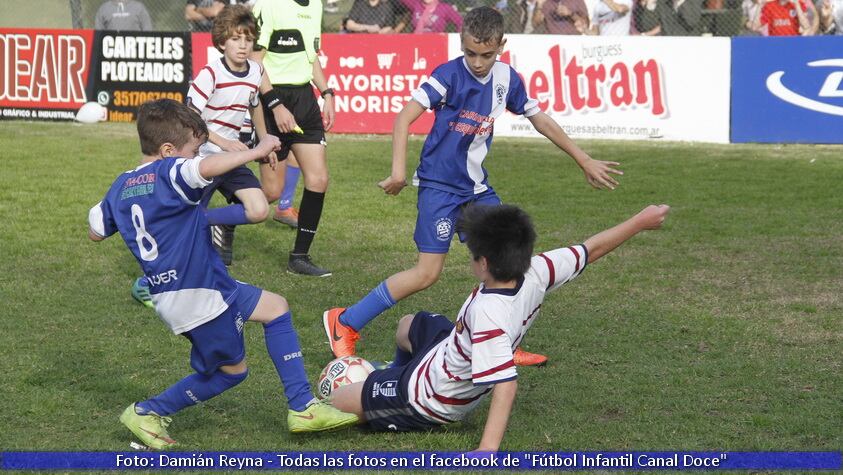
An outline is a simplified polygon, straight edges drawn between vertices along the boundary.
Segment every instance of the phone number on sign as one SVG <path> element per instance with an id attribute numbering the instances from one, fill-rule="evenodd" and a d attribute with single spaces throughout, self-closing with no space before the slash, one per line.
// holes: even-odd
<path id="1" fill-rule="evenodd" d="M 113 106 L 118 107 L 136 107 L 148 101 L 165 98 L 174 100 L 178 102 L 183 102 L 183 94 L 179 92 L 138 91 L 114 91 L 113 96 Z"/>

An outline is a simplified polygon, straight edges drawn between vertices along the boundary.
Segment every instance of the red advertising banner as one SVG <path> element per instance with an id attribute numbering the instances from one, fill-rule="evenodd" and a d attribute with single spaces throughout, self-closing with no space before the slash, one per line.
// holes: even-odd
<path id="1" fill-rule="evenodd" d="M 351 34 L 325 34 L 322 38 L 322 48 L 319 58 L 330 87 L 337 89 L 336 106 L 337 110 L 336 121 L 332 131 L 340 133 L 391 133 L 395 117 L 409 99 L 412 91 L 425 81 L 433 68 L 448 60 L 448 38 L 446 34 L 401 35 Z M 427 113 L 415 122 L 410 130 L 414 133 L 428 133 L 433 121 L 433 114 Z"/>
<path id="2" fill-rule="evenodd" d="M 0 118 L 7 119 L 73 120 L 76 111 L 87 101 L 86 90 L 91 62 L 91 46 L 93 42 L 94 30 L 49 30 L 1 29 L 0 34 Z"/>
<path id="3" fill-rule="evenodd" d="M 191 37 L 192 71 L 197 74 L 204 66 L 208 64 L 209 60 L 217 58 L 221 55 L 213 45 L 211 34 L 207 32 L 194 32 L 190 34 Z M 187 78 L 192 81 L 193 77 Z"/>

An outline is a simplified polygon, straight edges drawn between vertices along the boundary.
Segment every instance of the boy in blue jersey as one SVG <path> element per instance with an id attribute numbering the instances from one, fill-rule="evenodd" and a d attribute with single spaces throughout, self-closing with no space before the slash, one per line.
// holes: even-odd
<path id="1" fill-rule="evenodd" d="M 396 195 L 405 187 L 406 148 L 410 125 L 428 109 L 435 110 L 435 121 L 422 149 L 420 162 L 413 180 L 418 187 L 418 214 L 414 236 L 419 253 L 418 262 L 413 268 L 394 274 L 351 307 L 330 309 L 323 314 L 323 321 L 333 353 L 338 357 L 353 354 L 360 330 L 370 321 L 398 301 L 430 286 L 438 280 L 462 207 L 470 203 L 498 205 L 501 201 L 487 182 L 487 173 L 482 164 L 491 145 L 494 121 L 507 110 L 528 118 L 536 129 L 574 159 L 584 172 L 588 183 L 594 187 L 613 189 L 618 183 L 610 174 L 623 174 L 615 168 L 619 163 L 593 160 L 574 143 L 554 120 L 540 110 L 536 100 L 528 97 L 522 80 L 513 68 L 496 60 L 504 48 L 502 16 L 492 8 L 480 7 L 466 14 L 461 37 L 463 56 L 438 66 L 427 81 L 416 90 L 394 122 L 392 175 L 378 184 L 387 194 Z M 516 364 L 543 364 L 547 358 L 519 350 L 516 354 Z"/>
<path id="2" fill-rule="evenodd" d="M 267 156 L 280 148 L 280 141 L 275 136 L 266 136 L 256 148 L 192 159 L 207 139 L 208 129 L 198 114 L 176 101 L 164 99 L 143 104 L 138 111 L 137 127 L 143 155 L 141 165 L 120 175 L 109 189 L 104 199 L 89 211 L 89 239 L 100 241 L 118 232 L 137 260 L 150 284 L 151 297 L 159 317 L 176 334 L 182 334 L 192 343 L 190 362 L 195 372 L 152 398 L 128 405 L 119 420 L 148 446 L 157 449 L 171 448 L 176 442 L 167 433 L 171 415 L 186 407 L 205 401 L 241 383 L 248 376 L 243 335 L 244 321 L 263 323 L 267 349 L 281 379 L 288 402 L 288 429 L 293 432 L 306 432 L 332 429 L 356 423 L 356 416 L 343 413 L 315 399 L 309 385 L 297 336 L 287 302 L 283 297 L 237 281 L 230 277 L 219 255 L 212 246 L 205 212 L 200 205 L 204 188 L 211 184 L 211 179 L 250 161 Z"/>

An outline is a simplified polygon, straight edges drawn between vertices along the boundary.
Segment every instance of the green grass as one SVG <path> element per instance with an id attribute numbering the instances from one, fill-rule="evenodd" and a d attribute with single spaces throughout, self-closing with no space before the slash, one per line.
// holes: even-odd
<path id="1" fill-rule="evenodd" d="M 526 341 L 527 349 L 550 355 L 549 367 L 520 370 L 518 399 L 502 448 L 506 450 L 666 449 L 717 450 L 839 450 L 843 445 L 841 346 L 843 339 L 843 214 L 839 192 L 843 171 L 840 147 L 731 145 L 723 146 L 650 142 L 581 142 L 594 157 L 620 161 L 625 174 L 616 192 L 590 190 L 576 166 L 545 141 L 497 139 L 488 164 L 492 184 L 506 202 L 521 205 L 533 215 L 539 233 L 538 250 L 576 243 L 630 215 L 649 203 L 670 203 L 674 208 L 663 230 L 643 234 L 590 268 L 580 279 L 550 296 Z M 169 333 L 154 314 L 132 300 L 128 290 L 139 268 L 118 236 L 96 245 L 86 239 L 88 208 L 99 200 L 117 174 L 134 166 L 139 157 L 133 126 L 5 122 L 0 129 L 3 171 L 0 175 L 0 355 L 5 372 L 0 381 L 0 447 L 7 450 L 126 450 L 131 437 L 116 419 L 127 403 L 149 396 L 188 373 L 188 341 Z M 390 143 L 385 137 L 333 136 L 329 150 L 332 182 L 313 256 L 336 274 L 328 279 L 306 279 L 284 274 L 282 265 L 295 233 L 273 222 L 238 229 L 233 276 L 286 296 L 292 305 L 310 376 L 315 377 L 330 357 L 319 316 L 325 308 L 353 303 L 382 279 L 414 264 L 415 189 L 388 198 L 375 185 L 389 171 Z M 176 416 L 172 430 L 184 450 L 411 450 L 462 450 L 476 447 L 485 421 L 485 406 L 465 422 L 432 433 L 375 435 L 356 429 L 312 437 L 293 437 L 286 432 L 283 394 L 264 348 L 261 328 L 246 326 L 250 378 L 234 390 Z M 364 330 L 359 353 L 370 359 L 389 359 L 397 318 L 422 308 L 453 315 L 473 286 L 465 247 L 455 244 L 439 284 L 402 302 Z M 416 157 L 422 141 L 414 138 L 409 154 Z"/>

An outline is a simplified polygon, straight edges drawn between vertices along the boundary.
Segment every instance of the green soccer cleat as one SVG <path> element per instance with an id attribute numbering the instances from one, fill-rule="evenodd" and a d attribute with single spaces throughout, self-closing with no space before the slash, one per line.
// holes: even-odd
<path id="1" fill-rule="evenodd" d="M 171 422 L 171 418 L 160 416 L 153 412 L 143 415 L 137 414 L 135 410 L 136 404 L 134 402 L 126 408 L 119 418 L 120 422 L 123 424 L 148 447 L 159 450 L 171 448 L 178 444 L 169 435 L 166 429 Z"/>
<path id="2" fill-rule="evenodd" d="M 149 308 L 154 308 L 154 306 L 149 289 L 148 283 L 145 277 L 139 277 L 133 284 L 131 291 L 133 298 L 142 304 Z"/>
<path id="3" fill-rule="evenodd" d="M 293 433 L 315 432 L 339 429 L 345 427 L 358 423 L 358 418 L 355 414 L 345 413 L 338 410 L 328 403 L 321 400 L 310 405 L 303 411 L 299 412 L 291 409 L 288 413 L 288 429 Z"/>

